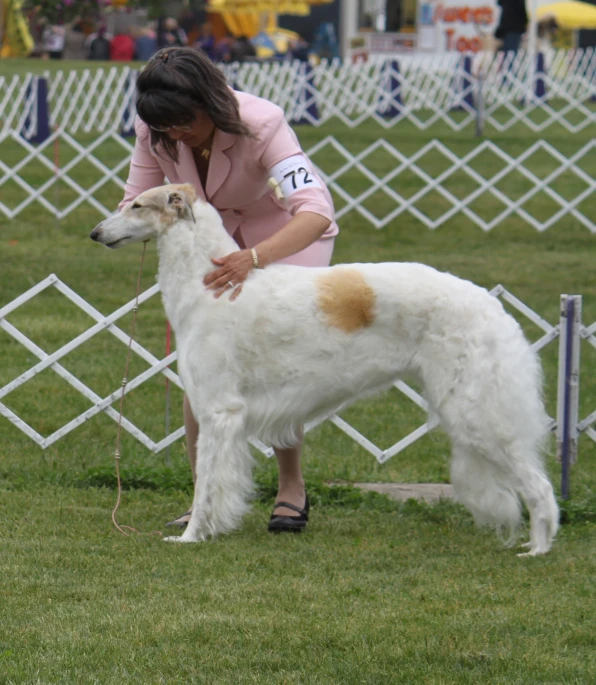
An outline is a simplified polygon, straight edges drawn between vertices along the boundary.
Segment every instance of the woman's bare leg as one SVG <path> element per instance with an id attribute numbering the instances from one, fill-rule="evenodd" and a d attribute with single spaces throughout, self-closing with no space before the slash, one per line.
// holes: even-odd
<path id="1" fill-rule="evenodd" d="M 301 470 L 301 462 L 302 440 L 297 445 L 290 448 L 274 448 L 278 463 L 279 474 L 278 487 L 276 502 L 284 501 L 293 504 L 302 508 L 305 504 L 305 486 Z M 279 507 L 275 509 L 275 515 L 282 516 L 296 516 L 296 512 L 290 509 L 283 507 Z"/>
<path id="2" fill-rule="evenodd" d="M 193 486 L 196 482 L 196 454 L 199 431 L 199 426 L 193 415 L 191 407 L 186 395 L 185 394 L 183 404 L 183 414 L 186 433 L 187 452 L 192 474 Z"/>

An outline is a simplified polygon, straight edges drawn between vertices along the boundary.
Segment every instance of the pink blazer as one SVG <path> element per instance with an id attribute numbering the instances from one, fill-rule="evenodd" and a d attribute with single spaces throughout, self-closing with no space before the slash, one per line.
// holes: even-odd
<path id="1" fill-rule="evenodd" d="M 172 183 L 192 183 L 198 196 L 210 202 L 220 213 L 226 230 L 238 240 L 240 236 L 246 247 L 253 247 L 279 230 L 297 213 L 306 211 L 316 213 L 329 219 L 331 224 L 321 239 L 302 252 L 282 261 L 288 263 L 312 266 L 329 264 L 335 236 L 338 232 L 331 195 L 320 177 L 310 168 L 320 183 L 319 187 L 301 189 L 289 195 L 288 199 L 279 200 L 268 184 L 271 167 L 293 155 L 303 153 L 295 133 L 287 123 L 282 109 L 268 101 L 246 93 L 236 92 L 241 118 L 256 135 L 256 140 L 215 130 L 206 185 L 203 190 L 190 147 L 178 142 L 179 163 L 175 163 L 163 151 L 159 156 L 151 149 L 149 129 L 138 117 L 135 123 L 137 137 L 124 197 L 119 209 L 146 190 L 163 184 L 165 176 Z"/>

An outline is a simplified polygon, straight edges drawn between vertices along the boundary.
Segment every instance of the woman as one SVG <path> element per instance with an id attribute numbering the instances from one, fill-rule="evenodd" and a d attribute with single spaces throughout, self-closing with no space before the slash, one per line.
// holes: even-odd
<path id="1" fill-rule="evenodd" d="M 164 19 L 162 23 L 158 22 L 158 34 L 157 36 L 160 47 L 180 47 L 188 44 L 188 39 L 184 30 L 180 28 L 176 19 L 171 17 Z"/>
<path id="2" fill-rule="evenodd" d="M 70 24 L 66 25 L 64 40 L 64 49 L 63 58 L 66 60 L 84 60 L 86 57 L 85 42 L 87 37 L 84 31 L 84 23 L 82 19 L 78 17 Z"/>
<path id="3" fill-rule="evenodd" d="M 225 227 L 242 249 L 213 261 L 217 268 L 206 277 L 205 283 L 217 297 L 230 288 L 233 298 L 241 297 L 242 283 L 254 268 L 265 268 L 274 262 L 308 266 L 329 266 L 337 229 L 330 193 L 313 169 L 279 107 L 263 99 L 229 89 L 223 74 L 203 52 L 188 48 L 166 48 L 155 55 L 137 79 L 137 100 L 136 143 L 121 208 L 145 190 L 162 184 L 166 176 L 171 183 L 192 183 L 199 197 L 211 203 L 220 213 Z M 279 467 L 279 486 L 275 507 L 268 527 L 271 532 L 302 531 L 308 520 L 308 502 L 300 466 L 301 444 L 288 448 L 274 448 Z M 194 481 L 198 427 L 185 397 L 184 410 L 188 454 Z M 184 527 L 190 516 L 188 512 L 168 524 Z"/>

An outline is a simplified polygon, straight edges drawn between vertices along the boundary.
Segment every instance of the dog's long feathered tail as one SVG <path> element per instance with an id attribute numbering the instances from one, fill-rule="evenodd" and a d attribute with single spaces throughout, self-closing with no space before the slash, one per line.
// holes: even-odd
<path id="1" fill-rule="evenodd" d="M 443 392 L 437 411 L 453 443 L 451 478 L 458 498 L 472 513 L 477 523 L 494 527 L 506 542 L 512 543 L 521 518 L 521 502 L 527 505 L 531 517 L 530 555 L 548 552 L 558 527 L 558 508 L 543 463 L 543 453 L 548 436 L 548 420 L 542 400 L 542 369 L 537 355 L 525 339 L 519 326 L 511 317 L 504 316 L 500 333 L 477 337 L 466 349 L 466 363 L 462 365 L 456 381 L 448 392 Z"/>
<path id="2" fill-rule="evenodd" d="M 458 499 L 472 514 L 476 523 L 481 526 L 489 526 L 496 529 L 500 539 L 506 544 L 511 544 L 515 539 L 521 516 L 521 509 L 518 495 L 506 478 L 488 461 L 458 446 L 453 449 L 451 468 L 451 479 Z"/>

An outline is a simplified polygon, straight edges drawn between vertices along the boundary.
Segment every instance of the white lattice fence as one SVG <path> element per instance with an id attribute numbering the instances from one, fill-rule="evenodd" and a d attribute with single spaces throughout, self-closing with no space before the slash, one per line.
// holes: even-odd
<path id="1" fill-rule="evenodd" d="M 34 146 L 12 130 L 0 137 L 0 189 L 5 188 L 10 181 L 16 186 L 16 192 L 3 191 L 0 209 L 9 218 L 14 218 L 35 201 L 46 211 L 58 218 L 63 218 L 87 202 L 105 218 L 114 212 L 114 206 L 106 207 L 95 195 L 109 186 L 115 189 L 117 199 L 115 205 L 123 194 L 125 184 L 119 174 L 126 175 L 134 147 L 114 130 L 108 130 L 85 146 L 64 130 L 58 128 L 40 145 Z M 100 154 L 104 145 L 112 143 L 116 151 L 110 155 L 119 157 L 118 161 L 109 165 L 102 161 Z M 70 192 L 66 196 L 63 192 L 60 197 L 67 198 L 63 206 L 56 206 L 56 187 L 64 184 Z M 16 147 L 20 160 L 10 167 L 5 161 Z M 59 157 L 68 158 L 68 162 L 55 165 L 57 145 Z M 10 196 L 13 200 L 12 204 L 8 204 Z M 90 179 L 87 184 L 83 184 L 86 179 Z M 80 173 L 83 166 L 86 172 Z M 2 154 L 4 148 L 8 153 Z"/>
<path id="2" fill-rule="evenodd" d="M 337 60 L 322 62 L 314 67 L 298 62 L 247 63 L 222 66 L 229 83 L 240 89 L 271 100 L 283 108 L 289 120 L 318 126 L 332 118 L 338 118 L 352 128 L 370 118 L 389 128 L 406 119 L 423 130 L 439 122 L 456 131 L 475 126 L 479 111 L 483 111 L 485 122 L 502 132 L 520 123 L 537 132 L 559 123 L 572 133 L 596 122 L 596 51 L 590 50 L 550 51 L 538 56 L 523 51 L 506 55 L 492 53 L 400 56 L 393 58 L 380 57 L 354 64 Z M 134 114 L 134 91 L 137 72 L 127 67 L 47 74 L 49 119 L 51 126 L 59 126 L 71 133 L 116 130 L 129 127 Z M 35 131 L 38 110 L 36 80 L 32 75 L 0 78 L 0 131 L 5 133 L 11 129 L 29 134 Z"/>
<path id="3" fill-rule="evenodd" d="M 0 309 L 0 328 L 39 360 L 36 364 L 0 388 L 0 413 L 41 447 L 45 449 L 102 411 L 117 423 L 119 414 L 113 406 L 122 396 L 122 387 L 116 388 L 105 396 L 101 397 L 61 365 L 68 354 L 88 342 L 95 336 L 107 330 L 127 347 L 129 336 L 118 327 L 117 322 L 134 308 L 134 299 L 107 316 L 102 314 L 54 275 L 50 276 Z M 4 400 L 12 393 L 49 367 L 89 401 L 91 407 L 48 436 L 43 436 L 8 407 Z M 9 321 L 8 317 L 20 307 L 49 288 L 54 288 L 95 321 L 94 325 L 49 355 Z M 388 447 L 379 446 L 339 416 L 335 415 L 328 418 L 332 423 L 382 463 L 399 453 L 422 437 L 437 425 L 436 419 L 429 420 L 405 436 L 396 436 L 396 442 Z M 124 393 L 129 393 L 159 374 L 163 374 L 178 387 L 182 388 L 179 376 L 168 367 L 176 361 L 177 355 L 175 351 L 160 360 L 137 342 L 133 342 L 131 350 L 149 365 L 148 369 L 126 383 Z M 540 329 L 544 333 L 532 346 L 538 351 L 559 337 L 560 325 L 552 325 L 500 285 L 491 290 L 491 295 L 501 298 Z M 184 428 L 180 427 L 157 443 L 124 416 L 121 426 L 152 452 L 158 453 L 184 435 Z M 426 412 L 428 407 L 422 396 L 404 382 L 398 381 L 394 387 Z M 140 295 L 140 305 L 159 293 L 159 286 L 155 285 Z M 256 440 L 253 445 L 269 456 L 272 450 Z M 555 428 L 554 418 L 550 427 Z M 139 317 L 143 310 L 141 305 Z"/>
<path id="4" fill-rule="evenodd" d="M 490 141 L 485 141 L 461 158 L 440 141 L 433 140 L 409 158 L 384 140 L 377 141 L 357 155 L 351 153 L 333 137 L 327 137 L 308 151 L 314 159 L 329 146 L 346 161 L 335 171 L 324 175 L 329 186 L 345 204 L 337 212 L 338 219 L 353 209 L 377 228 L 381 228 L 405 213 L 413 215 L 429 228 L 436 229 L 460 212 L 485 231 L 489 231 L 513 214 L 540 231 L 544 231 L 569 213 L 592 232 L 596 234 L 596 215 L 586 201 L 596 187 L 596 181 L 577 164 L 595 148 L 592 140 L 568 159 L 546 141 L 538 141 L 517 157 L 512 156 Z M 563 197 L 553 185 L 565 172 L 571 172 L 583 186 L 574 198 Z M 556 208 L 549 217 L 541 220 L 524 207 L 541 193 L 547 196 Z M 542 178 L 526 165 L 537 152 L 547 153 L 558 166 Z M 395 159 L 395 165 L 384 177 L 373 173 L 365 164 L 381 151 Z M 342 178 L 352 171 L 356 171 L 368 181 L 368 188 L 353 197 L 342 184 Z M 518 180 L 518 174 L 527 182 L 528 190 L 513 198 L 501 189 L 508 177 Z M 423 200 L 436 194 L 444 201 L 445 211 L 433 217 L 421 209 Z M 420 189 L 407 197 L 398 191 L 401 174 L 412 176 L 419 182 Z M 466 186 L 474 189 L 461 196 L 450 188 L 450 181 L 463 172 Z M 480 200 L 494 200 L 498 202 L 496 214 L 489 218 L 479 214 Z M 373 211 L 367 201 L 374 198 L 374 206 L 378 205 L 379 193 L 394 207 L 381 216 Z M 483 157 L 483 166 L 492 161 L 492 168 L 501 168 L 487 177 L 480 172 L 474 163 Z M 427 170 L 429 166 L 445 166 L 446 161 L 449 168 L 435 176 Z M 587 215 L 577 208 L 583 203 L 582 209 Z"/>
<path id="5" fill-rule="evenodd" d="M 569 215 L 596 234 L 596 206 L 589 199 L 596 188 L 592 162 L 596 141 L 590 141 L 568 157 L 546 141 L 538 141 L 515 157 L 490 141 L 481 142 L 461 158 L 442 142 L 433 140 L 409 157 L 385 140 L 379 140 L 355 154 L 333 137 L 326 137 L 307 151 L 335 195 L 338 220 L 353 210 L 376 228 L 381 228 L 405 214 L 413 216 L 430 229 L 435 229 L 460 214 L 487 232 L 512 217 L 516 217 L 542 232 Z M 13 219 L 34 202 L 56 217 L 63 218 L 86 202 L 105 217 L 112 213 L 123 192 L 125 175 L 133 149 L 132 145 L 114 131 L 107 131 L 85 146 L 67 132 L 58 129 L 42 144 L 35 147 L 14 132 L 0 137 L 0 210 Z M 66 162 L 57 167 L 52 154 L 57 141 Z M 56 205 L 56 186 L 64 186 L 68 192 L 62 194 L 63 204 Z M 105 206 L 106 189 L 112 189 L 113 204 Z M 21 158 L 10 167 L 6 162 L 10 154 Z M 384 175 L 371 170 L 381 167 L 389 169 Z M 108 146 L 111 161 L 105 159 Z M 7 190 L 14 184 L 15 192 Z"/>
<path id="6" fill-rule="evenodd" d="M 31 73 L 23 77 L 14 76 L 10 79 L 0 75 L 0 135 L 4 135 L 12 129 L 19 132 L 28 137 L 34 135 L 37 129 L 37 94 L 34 87 L 36 79 Z"/>
<path id="7" fill-rule="evenodd" d="M 596 409 L 578 423 L 578 432 L 586 435 L 596 442 Z M 594 348 L 596 349 L 596 321 L 587 327 L 582 325 L 580 329 L 580 337 Z"/>
<path id="8" fill-rule="evenodd" d="M 107 69 L 72 71 L 59 71 L 54 74 L 46 73 L 43 77 L 48 85 L 46 103 L 40 103 L 38 89 L 39 77 L 33 75 L 6 77 L 0 75 L 0 134 L 6 134 L 12 130 L 31 136 L 36 132 L 38 112 L 43 111 L 49 118 L 48 122 L 52 128 L 58 126 L 72 134 L 79 132 L 87 133 L 121 129 L 124 122 L 131 122 L 135 117 L 134 96 L 137 72 L 127 67 L 119 68 L 114 67 Z"/>
<path id="9" fill-rule="evenodd" d="M 592 48 L 587 50 L 551 52 L 545 56 L 544 71 L 537 71 L 537 64 L 527 52 L 520 52 L 515 55 L 499 56 L 494 61 L 484 61 L 477 71 L 482 78 L 482 100 L 486 121 L 499 131 L 505 131 L 519 122 L 535 132 L 542 131 L 555 124 L 559 124 L 572 133 L 582 130 L 596 121 L 596 51 Z M 529 81 L 534 81 L 534 88 L 528 88 Z"/>
<path id="10" fill-rule="evenodd" d="M 127 67 L 120 69 L 112 68 L 103 70 L 76 72 L 60 72 L 52 77 L 49 91 L 50 117 L 51 125 L 65 128 L 71 133 L 113 130 L 121 127 L 125 114 L 133 112 L 128 118 L 129 123 L 135 118 L 134 100 L 137 72 Z"/>
<path id="11" fill-rule="evenodd" d="M 269 99 L 282 107 L 290 121 L 318 126 L 335 117 L 352 129 L 370 118 L 388 128 L 407 118 L 423 130 L 440 121 L 459 131 L 476 119 L 476 113 L 471 98 L 476 84 L 471 71 L 472 60 L 451 55 L 419 58 L 407 58 L 402 61 L 379 58 L 355 64 L 340 61 L 324 62 L 314 67 L 299 63 L 288 63 L 261 65 L 247 64 L 224 67 L 228 81 L 241 90 Z"/>

